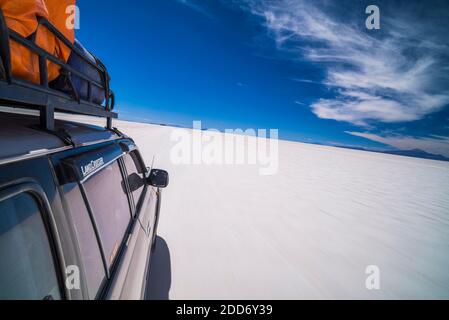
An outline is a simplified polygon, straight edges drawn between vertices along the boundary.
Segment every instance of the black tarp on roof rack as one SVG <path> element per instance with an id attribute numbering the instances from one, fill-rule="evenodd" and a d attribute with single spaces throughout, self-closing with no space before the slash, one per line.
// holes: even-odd
<path id="1" fill-rule="evenodd" d="M 117 113 L 112 112 L 114 105 L 114 96 L 109 87 L 109 76 L 105 67 L 93 63 L 46 19 L 41 17 L 38 20 L 40 25 L 44 26 L 68 47 L 72 50 L 72 54 L 76 54 L 98 71 L 101 76 L 102 82 L 91 79 L 41 48 L 31 40 L 23 37 L 16 32 L 8 28 L 2 10 L 0 10 L 0 70 L 0 104 L 40 110 L 40 123 L 42 128 L 49 131 L 54 131 L 54 111 L 102 117 L 107 119 L 106 127 L 112 130 L 112 119 L 117 118 Z M 27 48 L 37 56 L 39 60 L 40 83 L 36 84 L 16 78 L 12 73 L 10 50 L 10 41 L 14 41 Z M 47 71 L 47 60 L 60 66 L 62 75 L 69 77 L 73 74 L 86 81 L 88 86 L 88 100 L 81 99 L 74 85 L 70 94 L 50 88 Z M 105 101 L 102 105 L 93 103 L 91 94 L 93 85 L 105 91 Z"/>

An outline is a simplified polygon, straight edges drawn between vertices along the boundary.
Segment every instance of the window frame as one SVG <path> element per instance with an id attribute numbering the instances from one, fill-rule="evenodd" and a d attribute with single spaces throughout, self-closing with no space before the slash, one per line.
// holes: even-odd
<path id="1" fill-rule="evenodd" d="M 136 218 L 133 211 L 135 210 L 126 174 L 125 166 L 123 158 L 126 153 L 122 153 L 121 155 L 116 157 L 94 172 L 90 174 L 84 179 L 77 182 L 79 188 L 88 212 L 90 220 L 92 224 L 100 251 L 106 276 L 105 280 L 97 295 L 97 299 L 104 297 L 108 290 L 116 272 L 116 270 L 121 260 L 126 244 L 128 241 L 129 236 L 135 225 Z M 121 176 L 125 184 L 127 201 L 130 212 L 130 222 L 129 222 L 122 240 L 118 249 L 117 254 L 109 269 L 103 242 L 100 235 L 97 222 L 95 218 L 95 214 L 90 203 L 84 183 L 95 177 L 97 173 L 102 171 L 117 162 Z"/>
<path id="2" fill-rule="evenodd" d="M 130 205 L 132 202 L 132 210 L 133 218 L 139 218 L 141 209 L 143 203 L 142 200 L 145 196 L 148 188 L 148 186 L 145 182 L 142 191 L 136 204 L 134 200 L 133 194 L 130 189 L 128 178 L 129 176 L 128 167 L 126 166 L 126 162 L 124 158 L 125 156 L 129 156 L 134 163 L 136 167 L 138 174 L 142 174 L 145 179 L 147 172 L 139 172 L 145 170 L 144 164 L 142 166 L 143 161 L 141 156 L 136 147 L 130 151 L 123 154 L 121 160 L 123 167 L 123 171 L 126 177 L 126 183 L 129 197 L 130 201 Z"/>
<path id="3" fill-rule="evenodd" d="M 58 283 L 59 289 L 61 296 L 61 300 L 67 300 L 70 295 L 69 291 L 65 284 L 66 265 L 62 249 L 61 241 L 52 209 L 45 193 L 41 186 L 36 182 L 32 180 L 27 181 L 22 181 L 14 182 L 7 186 L 0 188 L 0 202 L 8 200 L 22 194 L 28 194 L 35 202 L 44 226 L 50 249 L 56 278 Z"/>
<path id="4" fill-rule="evenodd" d="M 88 206 L 87 199 L 83 190 L 83 187 L 79 181 L 73 183 L 78 189 L 80 193 L 82 202 L 84 205 L 88 216 L 87 218 L 92 227 L 97 246 L 100 254 L 101 261 L 101 265 L 103 269 L 105 276 L 100 286 L 96 295 L 93 299 L 98 299 L 104 288 L 108 280 L 107 270 L 103 256 L 101 244 L 96 228 L 96 226 L 93 222 L 90 211 Z M 82 274 L 82 286 L 83 294 L 88 296 L 90 298 L 86 273 L 84 262 L 84 258 L 81 251 L 79 238 L 74 234 L 74 240 L 76 243 L 76 252 L 77 258 L 80 263 L 81 270 Z M 64 210 L 71 213 L 67 215 L 70 217 L 70 223 L 72 230 L 75 228 L 75 223 L 72 215 L 68 199 L 66 194 L 61 188 L 60 192 L 62 200 L 64 204 Z"/>
<path id="5" fill-rule="evenodd" d="M 59 187 L 69 183 L 76 183 L 80 191 L 89 216 L 89 221 L 92 225 L 100 252 L 106 277 L 99 290 L 95 299 L 102 299 L 107 295 L 124 255 L 129 237 L 139 225 L 139 219 L 142 205 L 139 207 L 134 202 L 133 196 L 130 190 L 125 161 L 124 156 L 134 154 L 138 163 L 137 169 L 142 171 L 144 178 L 147 173 L 147 168 L 140 153 L 132 140 L 127 139 L 98 144 L 71 150 L 52 157 L 52 167 L 54 167 L 56 180 Z M 112 265 L 108 269 L 106 256 L 104 252 L 104 247 L 99 235 L 97 223 L 93 217 L 93 211 L 88 199 L 87 194 L 83 183 L 94 177 L 97 173 L 108 167 L 115 162 L 116 160 L 119 164 L 121 177 L 125 183 L 126 193 L 130 210 L 130 222 L 126 231 L 122 242 Z M 94 170 L 84 177 L 78 173 L 74 166 L 68 165 L 63 161 L 67 159 L 75 159 L 86 155 L 91 154 L 101 157 L 104 151 L 112 156 L 106 156 L 107 161 L 100 167 Z M 87 283 L 85 279 L 82 279 L 82 286 L 85 290 L 87 295 Z M 140 200 L 145 196 L 149 189 L 146 185 L 142 194 Z M 67 200 L 64 193 L 60 191 L 62 202 L 66 203 Z M 78 261 L 82 261 L 82 256 L 78 249 L 76 253 Z M 143 204 L 143 201 L 138 201 Z"/>

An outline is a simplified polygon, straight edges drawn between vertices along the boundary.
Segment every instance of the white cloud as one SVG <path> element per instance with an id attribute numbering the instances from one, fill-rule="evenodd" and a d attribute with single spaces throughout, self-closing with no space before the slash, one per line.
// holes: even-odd
<path id="1" fill-rule="evenodd" d="M 439 154 L 444 156 L 449 157 L 449 137 L 434 136 L 428 137 L 422 137 L 418 138 L 414 137 L 397 135 L 391 135 L 383 136 L 370 133 L 354 132 L 346 132 L 349 134 L 392 146 L 401 150 L 406 150 L 419 149 L 427 152 L 433 154 Z"/>
<path id="2" fill-rule="evenodd" d="M 196 4 L 189 0 L 176 0 L 180 3 L 188 7 L 193 10 L 206 16 L 211 19 L 213 18 L 210 14 L 209 12 L 208 12 L 200 6 Z"/>
<path id="3" fill-rule="evenodd" d="M 291 78 L 289 79 L 295 82 L 305 83 L 314 84 L 321 84 L 321 82 L 315 81 L 308 79 L 295 78 Z"/>
<path id="4" fill-rule="evenodd" d="M 311 105 L 312 111 L 321 118 L 348 122 L 363 126 L 373 121 L 386 123 L 403 122 L 418 120 L 429 114 L 440 110 L 449 103 L 449 73 L 445 71 L 449 49 L 447 42 L 436 38 L 422 28 L 417 20 L 407 21 L 397 16 L 395 21 L 388 21 L 388 17 L 383 18 L 386 23 L 382 23 L 382 38 L 377 38 L 376 31 L 369 33 L 361 30 L 360 25 L 364 25 L 364 21 L 338 21 L 330 12 L 328 2 L 292 0 L 281 0 L 270 2 L 247 0 L 245 4 L 253 14 L 263 17 L 267 28 L 275 40 L 279 49 L 294 53 L 294 59 L 303 59 L 324 65 L 327 76 L 322 82 L 337 93 L 335 99 L 320 99 Z M 308 79 L 299 79 L 304 83 Z"/>

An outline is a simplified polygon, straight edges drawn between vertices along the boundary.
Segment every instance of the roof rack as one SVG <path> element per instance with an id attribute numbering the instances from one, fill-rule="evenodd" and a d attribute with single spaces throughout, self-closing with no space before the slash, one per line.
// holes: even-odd
<path id="1" fill-rule="evenodd" d="M 81 73 L 35 44 L 34 39 L 25 38 L 16 32 L 8 28 L 2 10 L 0 10 L 0 68 L 3 61 L 3 80 L 0 76 L 0 103 L 10 106 L 19 106 L 23 108 L 36 109 L 40 110 L 40 126 L 47 131 L 54 131 L 54 111 L 69 113 L 87 115 L 107 118 L 106 128 L 112 130 L 112 120 L 118 117 L 117 113 L 112 112 L 115 101 L 113 92 L 109 89 L 109 76 L 107 70 L 97 58 L 97 65 L 91 61 L 45 18 L 39 16 L 38 21 L 39 25 L 43 25 L 76 54 L 98 71 L 102 79 L 101 83 Z M 14 41 L 27 48 L 37 56 L 39 60 L 40 83 L 36 84 L 16 78 L 12 73 L 10 50 L 10 41 Z M 69 77 L 73 74 L 85 81 L 88 87 L 88 100 L 82 100 L 75 87 L 71 85 L 71 94 L 52 89 L 49 85 L 47 66 L 47 60 L 61 67 L 60 73 Z M 105 91 L 105 99 L 103 104 L 96 104 L 92 102 L 92 91 L 93 85 Z"/>

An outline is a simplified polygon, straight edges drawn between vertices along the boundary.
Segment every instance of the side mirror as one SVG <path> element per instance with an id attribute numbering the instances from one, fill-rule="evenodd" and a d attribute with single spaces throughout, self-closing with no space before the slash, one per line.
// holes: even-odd
<path id="1" fill-rule="evenodd" d="M 132 173 L 129 177 L 128 175 L 128 182 L 131 190 L 129 191 L 133 192 L 139 189 L 143 186 L 145 185 L 145 180 L 140 176 L 136 173 Z"/>
<path id="2" fill-rule="evenodd" d="M 154 187 L 161 188 L 165 188 L 168 186 L 169 182 L 169 176 L 168 172 L 163 170 L 157 169 L 152 169 L 147 179 L 147 184 L 148 184 Z"/>

